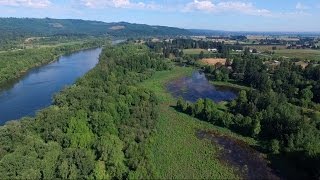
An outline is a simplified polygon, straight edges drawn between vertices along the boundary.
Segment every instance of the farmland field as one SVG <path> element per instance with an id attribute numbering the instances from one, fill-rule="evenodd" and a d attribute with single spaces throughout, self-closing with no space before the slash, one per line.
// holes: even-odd
<path id="1" fill-rule="evenodd" d="M 275 52 L 275 56 L 277 57 L 281 56 L 291 58 L 298 58 L 302 60 L 315 60 L 320 61 L 320 50 L 302 49 L 285 49 L 283 50 L 276 50 Z"/>
<path id="2" fill-rule="evenodd" d="M 211 52 L 209 52 L 205 49 L 185 49 L 183 50 L 184 54 L 192 54 L 190 55 L 195 54 L 200 54 L 202 50 L 204 53 L 204 54 L 208 54 Z"/>
<path id="3" fill-rule="evenodd" d="M 204 58 L 206 59 L 202 59 L 201 62 L 205 64 L 214 65 L 218 63 L 222 63 L 220 64 L 225 65 L 226 63 L 226 59 L 224 58 Z"/>
<path id="4" fill-rule="evenodd" d="M 270 39 L 274 39 L 274 37 L 266 35 L 249 35 L 246 37 L 250 40 L 259 40 Z M 280 40 L 291 41 L 299 41 L 299 38 L 291 37 L 283 36 L 278 37 L 276 38 Z"/>
<path id="5" fill-rule="evenodd" d="M 281 49 L 286 49 L 286 46 L 280 45 L 248 45 L 247 47 L 251 48 L 252 49 L 258 49 L 256 50 L 261 52 L 266 51 L 272 51 L 272 47 L 276 47 L 279 51 L 279 49 L 283 50 Z"/>

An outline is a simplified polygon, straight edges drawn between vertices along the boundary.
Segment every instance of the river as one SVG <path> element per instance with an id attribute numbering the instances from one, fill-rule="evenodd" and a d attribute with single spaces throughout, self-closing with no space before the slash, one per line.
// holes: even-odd
<path id="1" fill-rule="evenodd" d="M 95 49 L 83 50 L 66 56 L 62 56 L 56 61 L 50 64 L 35 68 L 31 70 L 18 81 L 11 85 L 0 91 L 0 123 L 1 125 L 10 120 L 15 120 L 25 116 L 34 116 L 37 111 L 51 105 L 53 95 L 63 89 L 63 88 L 72 84 L 90 70 L 95 67 L 99 60 L 99 56 L 101 52 L 102 48 L 97 48 Z"/>

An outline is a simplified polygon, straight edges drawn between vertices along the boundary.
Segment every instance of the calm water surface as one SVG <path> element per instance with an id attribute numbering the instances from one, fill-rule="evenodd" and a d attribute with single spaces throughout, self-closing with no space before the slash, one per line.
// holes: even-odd
<path id="1" fill-rule="evenodd" d="M 200 71 L 196 71 L 189 77 L 184 77 L 173 81 L 168 84 L 167 87 L 168 91 L 175 97 L 181 97 L 188 101 L 194 102 L 198 100 L 199 98 L 203 98 L 203 99 L 207 98 L 211 99 L 216 102 L 226 101 L 230 101 L 236 98 L 238 93 L 234 90 L 226 88 L 218 87 L 216 87 L 209 82 L 204 73 L 198 72 Z"/>
<path id="2" fill-rule="evenodd" d="M 59 57 L 59 60 L 47 65 L 34 69 L 29 72 L 17 82 L 4 90 L 0 90 L 0 124 L 4 124 L 6 121 L 11 120 L 18 119 L 25 116 L 35 116 L 36 111 L 48 106 L 52 103 L 52 98 L 54 94 L 58 92 L 66 86 L 73 84 L 76 80 L 94 67 L 98 62 L 99 56 L 101 52 L 101 47 L 96 49 L 85 50 L 66 56 Z"/>

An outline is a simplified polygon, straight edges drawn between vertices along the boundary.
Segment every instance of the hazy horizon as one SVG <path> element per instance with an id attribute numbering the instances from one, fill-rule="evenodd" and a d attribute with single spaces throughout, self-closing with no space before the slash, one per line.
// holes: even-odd
<path id="1" fill-rule="evenodd" d="M 227 31 L 268 32 L 320 32 L 320 24 L 315 22 L 320 16 L 320 2 L 315 0 L 297 1 L 284 0 L 280 2 L 275 0 L 270 0 L 266 2 L 262 0 L 175 0 L 173 1 L 161 0 L 81 0 L 77 1 L 73 0 L 66 1 L 62 0 L 0 0 L 0 17 L 35 18 L 44 18 L 46 17 L 60 19 L 75 19 L 94 20 L 106 22 L 126 22 L 142 24 L 168 26 L 189 29 L 198 29 Z"/>

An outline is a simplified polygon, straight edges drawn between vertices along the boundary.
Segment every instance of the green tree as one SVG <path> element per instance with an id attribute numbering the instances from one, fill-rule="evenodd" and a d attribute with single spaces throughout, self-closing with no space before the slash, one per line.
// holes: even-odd
<path id="1" fill-rule="evenodd" d="M 199 59 L 203 59 L 204 57 L 204 52 L 202 50 L 199 55 Z"/>
<path id="2" fill-rule="evenodd" d="M 121 179 L 123 176 L 126 171 L 127 173 L 127 169 L 124 163 L 125 162 L 125 158 L 122 150 L 123 150 L 124 146 L 123 143 L 117 136 L 113 135 L 108 135 L 108 134 L 99 138 L 99 139 L 96 146 L 98 153 L 98 159 L 105 162 L 105 165 L 107 173 L 108 174 L 112 177 Z"/>
<path id="3" fill-rule="evenodd" d="M 253 137 L 257 137 L 261 131 L 261 127 L 260 120 L 262 118 L 257 118 L 253 120 L 252 129 L 252 131 L 251 136 Z"/>
<path id="4" fill-rule="evenodd" d="M 177 102 L 177 107 L 180 111 L 185 112 L 187 108 L 187 104 L 186 101 L 184 101 L 182 97 L 179 97 L 178 101 Z"/>
<path id="5" fill-rule="evenodd" d="M 204 100 L 200 98 L 201 99 L 198 99 L 196 103 L 194 105 L 194 109 L 195 115 L 200 116 L 201 116 L 204 109 Z"/>
<path id="6" fill-rule="evenodd" d="M 71 147 L 78 148 L 87 148 L 91 146 L 93 142 L 94 138 L 94 134 L 93 133 L 90 129 L 88 125 L 86 112 L 82 111 L 78 111 L 76 115 L 76 116 L 71 118 L 69 124 L 68 123 L 67 135 L 70 139 L 71 145 Z"/>
<path id="7" fill-rule="evenodd" d="M 274 154 L 278 154 L 280 151 L 280 144 L 278 140 L 274 139 L 272 141 L 271 139 L 270 146 L 270 152 L 272 152 Z"/>
<path id="8" fill-rule="evenodd" d="M 90 122 L 92 129 L 93 133 L 99 135 L 97 136 L 101 136 L 108 133 L 113 134 L 117 134 L 118 132 L 112 116 L 111 115 L 104 112 L 94 112 L 91 118 L 90 117 Z"/>
<path id="9" fill-rule="evenodd" d="M 302 104 L 305 108 L 306 107 L 311 103 L 313 96 L 313 92 L 311 91 L 312 87 L 313 86 L 310 86 L 302 90 L 301 91 L 301 98 Z"/>
<path id="10" fill-rule="evenodd" d="M 93 177 L 94 179 L 103 180 L 107 180 L 111 179 L 110 175 L 107 173 L 105 163 L 104 161 L 98 161 L 95 166 L 95 168 L 93 173 Z"/>

